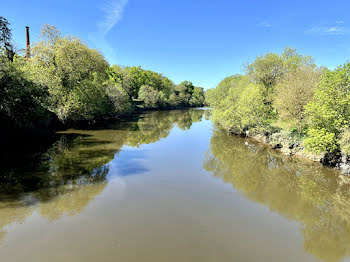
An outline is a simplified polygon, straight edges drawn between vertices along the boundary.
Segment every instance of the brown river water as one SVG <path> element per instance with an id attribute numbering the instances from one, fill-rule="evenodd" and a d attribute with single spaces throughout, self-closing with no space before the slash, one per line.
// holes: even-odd
<path id="1" fill-rule="evenodd" d="M 210 119 L 210 111 L 205 109 L 188 109 L 182 110 L 147 112 L 108 126 L 91 128 L 83 130 L 72 129 L 60 132 L 53 138 L 37 141 L 25 141 L 4 147 L 1 154 L 0 181 L 0 262 L 38 262 L 143 261 L 147 262 L 230 261 L 350 261 L 350 178 L 320 165 L 282 155 L 278 152 L 252 140 L 228 135 L 214 127 Z"/>

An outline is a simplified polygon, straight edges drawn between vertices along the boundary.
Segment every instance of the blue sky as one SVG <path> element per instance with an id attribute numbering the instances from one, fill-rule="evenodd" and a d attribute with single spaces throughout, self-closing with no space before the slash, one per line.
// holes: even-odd
<path id="1" fill-rule="evenodd" d="M 195 85 L 210 88 L 214 87 L 226 76 L 242 72 L 243 64 L 254 59 L 258 55 L 271 51 L 281 53 L 285 46 L 295 47 L 300 53 L 314 56 L 317 64 L 333 68 L 345 62 L 350 56 L 350 1 L 320 1 L 310 0 L 306 1 L 256 0 L 218 0 L 214 1 L 200 0 L 110 0 L 103 1 L 75 0 L 45 0 L 20 1 L 12 0 L 1 3 L 0 15 L 5 17 L 10 21 L 15 42 L 21 47 L 25 47 L 25 25 L 30 26 L 32 42 L 36 40 L 42 24 L 53 24 L 60 28 L 63 33 L 75 35 L 84 40 L 90 47 L 99 49 L 111 64 L 130 65 L 140 65 L 144 68 L 163 73 L 177 83 L 186 80 L 192 81 Z"/>

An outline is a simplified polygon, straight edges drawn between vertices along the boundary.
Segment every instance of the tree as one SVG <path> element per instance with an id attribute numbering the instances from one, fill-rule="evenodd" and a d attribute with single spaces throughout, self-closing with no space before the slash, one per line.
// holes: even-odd
<path id="1" fill-rule="evenodd" d="M 237 74 L 228 77 L 221 81 L 218 86 L 214 89 L 211 89 L 207 90 L 206 95 L 206 100 L 209 105 L 214 108 L 220 105 L 220 104 L 228 94 L 228 90 L 236 84 L 236 81 L 242 77 L 242 75 Z"/>
<path id="2" fill-rule="evenodd" d="M 269 107 L 264 102 L 264 87 L 261 85 L 253 83 L 250 77 L 248 76 L 235 75 L 224 80 L 219 84 L 218 89 L 213 91 L 209 98 L 209 103 L 212 107 L 212 100 L 215 99 L 214 105 L 215 107 L 212 117 L 214 121 L 219 123 L 230 130 L 235 133 L 241 133 L 249 129 L 260 131 L 265 127 L 267 119 L 269 118 Z"/>
<path id="3" fill-rule="evenodd" d="M 14 53 L 14 49 L 12 43 L 12 33 L 10 28 L 9 27 L 10 24 L 7 19 L 1 16 L 0 17 L 0 49 L 4 48 L 3 49 L 5 50 L 5 54 L 9 60 L 13 61 Z"/>
<path id="4" fill-rule="evenodd" d="M 275 88 L 274 99 L 274 105 L 276 108 L 281 119 L 285 121 L 291 122 L 297 125 L 299 137 L 301 135 L 303 127 L 306 121 L 305 116 L 305 107 L 311 100 L 313 96 L 315 87 L 318 84 L 320 75 L 318 71 L 309 66 L 309 67 L 296 68 L 285 75 L 281 81 L 277 84 Z"/>
<path id="5" fill-rule="evenodd" d="M 297 70 L 300 68 L 305 67 L 309 67 L 314 68 L 316 67 L 314 59 L 310 56 L 304 56 L 300 54 L 298 54 L 295 48 L 287 47 L 286 47 L 283 52 L 281 56 L 281 58 L 283 62 L 284 69 L 284 73 L 286 73 L 290 71 Z"/>
<path id="6" fill-rule="evenodd" d="M 105 83 L 107 91 L 107 94 L 109 99 L 113 105 L 113 113 L 124 113 L 131 112 L 132 110 L 132 105 L 130 101 L 130 97 L 128 95 L 122 88 L 120 84 L 118 85 L 111 81 L 109 81 Z"/>
<path id="7" fill-rule="evenodd" d="M 254 83 L 250 83 L 244 87 L 241 94 L 239 94 L 239 98 L 237 102 L 236 108 L 238 117 L 241 120 L 238 126 L 240 132 L 251 129 L 259 131 L 263 130 L 266 124 L 266 122 L 269 117 L 268 115 L 269 107 L 264 104 L 264 95 L 262 87 Z"/>
<path id="8" fill-rule="evenodd" d="M 158 91 L 147 85 L 142 85 L 139 91 L 138 98 L 144 101 L 144 104 L 146 108 L 157 108 L 158 101 L 159 99 L 159 95 Z"/>
<path id="9" fill-rule="evenodd" d="M 279 55 L 272 53 L 268 53 L 257 57 L 256 60 L 247 67 L 247 73 L 251 76 L 253 81 L 257 83 L 262 84 L 266 89 L 267 94 L 276 84 L 283 74 L 283 61 Z"/>
<path id="10" fill-rule="evenodd" d="M 45 89 L 41 86 L 28 79 L 22 71 L 21 68 L 22 68 L 23 58 L 19 57 L 15 57 L 13 63 L 8 59 L 5 54 L 0 52 L 0 116 L 2 127 L 19 128 L 31 128 L 39 126 L 48 126 L 51 117 L 47 110 L 42 105 L 46 100 L 48 95 Z"/>
<path id="11" fill-rule="evenodd" d="M 194 90 L 195 87 L 194 86 L 192 82 L 190 81 L 184 81 L 180 84 L 185 87 L 185 90 L 184 91 L 189 94 L 192 94 Z"/>
<path id="12" fill-rule="evenodd" d="M 163 91 L 159 91 L 158 106 L 161 108 L 165 108 L 167 107 L 169 103 L 169 99 L 168 99 Z"/>
<path id="13" fill-rule="evenodd" d="M 246 70 L 247 74 L 251 76 L 253 81 L 264 85 L 266 89 L 267 102 L 271 102 L 269 96 L 273 90 L 274 86 L 283 78 L 284 74 L 290 71 L 296 70 L 304 66 L 315 67 L 314 61 L 312 57 L 308 56 L 304 56 L 297 53 L 296 49 L 288 47 L 287 46 L 281 56 L 277 54 L 273 53 L 268 53 L 264 55 L 257 57 L 254 62 L 248 65 Z"/>
<path id="14" fill-rule="evenodd" d="M 74 120 L 86 120 L 108 114 L 112 111 L 106 88 L 103 84 L 108 79 L 107 70 L 109 67 L 108 63 L 100 53 L 96 50 L 90 49 L 78 39 L 74 37 L 66 37 L 62 38 L 60 32 L 53 26 L 44 25 L 41 34 L 42 38 L 40 42 L 34 45 L 32 49 L 32 57 L 26 66 L 27 72 L 32 81 L 47 87 L 50 97 L 47 106 L 48 109 L 56 114 L 61 121 Z"/>
<path id="15" fill-rule="evenodd" d="M 178 105 L 184 106 L 188 106 L 189 105 L 189 101 L 191 97 L 191 93 L 188 93 L 188 86 L 187 86 L 183 84 L 178 84 L 180 85 L 175 86 L 175 92 L 177 95 L 179 100 L 178 101 Z"/>
<path id="16" fill-rule="evenodd" d="M 181 104 L 181 100 L 178 95 L 175 94 L 177 93 L 172 93 L 169 98 L 169 105 L 171 105 L 173 107 L 179 106 Z"/>
<path id="17" fill-rule="evenodd" d="M 339 141 L 341 152 L 347 156 L 350 156 L 350 128 L 344 128 L 341 133 L 340 139 Z"/>
<path id="18" fill-rule="evenodd" d="M 114 65 L 111 67 L 107 69 L 109 70 L 107 70 L 110 80 L 111 80 L 117 84 L 120 84 L 122 89 L 127 93 L 130 98 L 131 99 L 134 94 L 133 85 L 132 87 L 131 81 L 131 77 L 130 77 L 126 68 L 121 67 L 121 66 Z"/>
<path id="19" fill-rule="evenodd" d="M 140 67 L 135 67 L 127 68 L 128 72 L 128 74 L 130 77 L 131 81 L 132 89 L 131 93 L 132 97 L 136 98 L 138 97 L 138 93 L 141 87 L 141 86 L 146 84 L 146 76 L 144 70 L 139 66 Z"/>
<path id="20" fill-rule="evenodd" d="M 203 106 L 204 104 L 204 99 L 205 101 L 204 94 L 204 89 L 199 87 L 194 87 L 192 95 L 190 100 L 189 101 L 190 106 Z"/>
<path id="21" fill-rule="evenodd" d="M 41 29 L 40 33 L 40 37 L 41 41 L 43 41 L 52 46 L 56 43 L 61 39 L 62 39 L 62 34 L 60 30 L 54 25 L 44 24 Z"/>
<path id="22" fill-rule="evenodd" d="M 349 127 L 350 123 L 350 63 L 340 66 L 333 71 L 328 71 L 322 76 L 320 84 L 316 87 L 314 96 L 311 102 L 306 107 L 306 112 L 309 118 L 309 125 L 308 136 L 305 142 L 306 146 L 311 150 L 317 152 L 332 152 L 338 149 L 338 140 L 343 129 Z"/>

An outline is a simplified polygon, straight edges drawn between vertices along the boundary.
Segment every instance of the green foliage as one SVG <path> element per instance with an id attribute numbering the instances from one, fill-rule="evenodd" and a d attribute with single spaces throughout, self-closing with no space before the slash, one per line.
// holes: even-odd
<path id="1" fill-rule="evenodd" d="M 220 83 L 218 89 L 210 91 L 208 101 L 210 106 L 214 106 L 215 108 L 212 116 L 214 121 L 222 124 L 223 126 L 228 127 L 235 133 L 241 133 L 247 129 L 262 130 L 266 124 L 266 120 L 268 119 L 268 106 L 264 104 L 263 87 L 258 84 L 252 83 L 249 76 L 240 76 L 236 75 L 224 80 L 223 83 Z M 224 97 L 220 96 L 225 93 Z"/>
<path id="2" fill-rule="evenodd" d="M 139 91 L 138 98 L 144 101 L 144 103 L 145 107 L 150 108 L 155 108 L 158 106 L 159 96 L 159 92 L 151 87 L 147 85 L 142 85 Z"/>
<path id="3" fill-rule="evenodd" d="M 2 122 L 10 126 L 33 127 L 38 123 L 45 123 L 46 126 L 53 117 L 63 122 L 89 120 L 115 114 L 130 112 L 134 109 L 133 101 L 142 99 L 144 108 L 161 108 L 185 106 L 202 106 L 204 102 L 204 92 L 202 88 L 197 88 L 188 80 L 177 86 L 168 78 L 159 73 L 137 67 L 123 67 L 115 65 L 111 67 L 99 51 L 89 48 L 80 39 L 70 36 L 64 36 L 55 26 L 45 25 L 41 28 L 40 41 L 31 45 L 31 57 L 25 59 L 19 56 L 13 57 L 11 33 L 8 21 L 0 16 L 0 117 Z"/>
<path id="4" fill-rule="evenodd" d="M 306 139 L 304 141 L 305 146 L 310 150 L 316 153 L 318 153 L 330 151 L 330 152 L 335 151 L 338 147 L 336 143 L 337 141 L 335 133 L 331 132 L 330 132 L 325 128 L 312 128 L 308 130 L 308 131 Z"/>
<path id="5" fill-rule="evenodd" d="M 289 130 L 297 130 L 299 140 L 303 137 L 303 143 L 308 150 L 318 153 L 334 152 L 340 149 L 345 152 L 349 150 L 347 146 L 348 140 L 346 131 L 350 125 L 350 62 L 332 71 L 323 67 L 317 68 L 312 57 L 298 54 L 295 49 L 286 47 L 282 55 L 270 53 L 257 57 L 255 61 L 247 66 L 247 76 L 235 75 L 224 79 L 217 87 L 206 92 L 206 101 L 214 110 L 212 115 L 214 121 L 234 132 L 241 133 L 247 130 L 272 134 L 277 130 L 286 129 L 287 136 L 292 136 Z"/>
<path id="6" fill-rule="evenodd" d="M 247 66 L 247 72 L 252 78 L 254 82 L 264 85 L 267 90 L 271 89 L 283 75 L 284 68 L 283 61 L 279 55 L 272 53 L 268 53 L 262 56 L 258 56 L 254 62 Z"/>
<path id="7" fill-rule="evenodd" d="M 287 46 L 281 56 L 282 62 L 283 60 L 284 73 L 292 71 L 297 70 L 300 68 L 307 67 L 315 68 L 315 63 L 314 59 L 310 56 L 304 56 L 300 54 L 297 53 L 296 49 Z"/>
<path id="8" fill-rule="evenodd" d="M 169 104 L 169 99 L 168 99 L 163 91 L 159 91 L 158 101 L 158 105 L 160 108 L 164 108 L 168 106 Z"/>
<path id="9" fill-rule="evenodd" d="M 348 128 L 344 129 L 343 129 L 341 133 L 341 139 L 339 141 L 341 152 L 342 152 L 348 156 L 350 156 L 350 129 Z"/>
<path id="10" fill-rule="evenodd" d="M 172 93 L 169 97 L 169 98 L 168 102 L 170 106 L 176 107 L 177 105 L 181 104 L 181 100 L 178 95 L 177 95 L 174 93 Z"/>
<path id="11" fill-rule="evenodd" d="M 194 87 L 193 89 L 192 96 L 189 101 L 190 106 L 200 106 L 204 105 L 205 100 L 204 95 L 204 89 L 199 87 Z"/>
<path id="12" fill-rule="evenodd" d="M 350 78 L 349 74 L 350 70 L 350 63 L 348 63 L 343 66 L 338 67 L 336 70 L 326 72 L 323 76 L 320 83 L 316 88 L 314 96 L 311 102 L 305 107 L 309 118 L 309 126 L 308 137 L 305 142 L 308 148 L 313 151 L 317 151 L 330 152 L 334 151 L 338 148 L 337 141 L 339 140 L 342 129 L 348 127 L 350 123 L 350 89 L 349 91 Z"/>
<path id="13" fill-rule="evenodd" d="M 10 126 L 25 128 L 29 128 L 40 125 L 46 125 L 51 115 L 41 106 L 47 98 L 47 92 L 42 86 L 38 85 L 27 79 L 21 70 L 21 57 L 15 57 L 13 62 L 9 61 L 4 53 L 0 53 L 0 118 L 2 122 L 2 126 L 6 125 L 5 123 Z"/>
<path id="14" fill-rule="evenodd" d="M 297 126 L 299 136 L 300 136 L 304 125 L 306 121 L 305 114 L 305 107 L 311 100 L 313 96 L 315 87 L 318 83 L 320 74 L 310 66 L 308 67 L 294 68 L 294 70 L 287 72 L 281 80 L 275 87 L 275 92 L 273 98 L 273 102 L 274 106 L 277 110 L 280 118 L 284 121 L 291 122 L 292 124 Z"/>
<path id="15" fill-rule="evenodd" d="M 119 85 L 114 83 L 115 82 L 108 81 L 103 84 L 106 86 L 107 91 L 107 95 L 110 101 L 113 105 L 113 110 L 112 108 L 113 113 L 126 113 L 131 112 L 133 108 L 128 95 L 122 88 L 120 84 Z"/>
<path id="16" fill-rule="evenodd" d="M 185 87 L 185 90 L 183 90 L 187 93 L 192 94 L 194 92 L 194 88 L 195 88 L 192 82 L 188 81 L 184 81 L 180 84 Z"/>
<path id="17" fill-rule="evenodd" d="M 115 65 L 112 65 L 114 66 L 108 68 L 107 72 L 109 76 L 110 81 L 120 85 L 121 87 L 126 93 L 131 99 L 133 95 L 133 88 L 131 84 L 131 79 L 129 76 L 128 72 L 123 68 L 119 66 Z"/>
<path id="18" fill-rule="evenodd" d="M 1 16 L 0 17 L 0 50 L 3 49 L 7 58 L 12 61 L 14 56 L 14 52 L 12 42 L 12 33 L 10 28 L 9 27 L 10 23 L 7 20 L 7 19 Z"/>
<path id="19" fill-rule="evenodd" d="M 108 73 L 110 77 L 110 79 L 122 85 L 122 88 L 127 92 L 130 97 L 138 98 L 138 94 L 140 89 L 142 85 L 148 85 L 152 87 L 158 91 L 162 91 L 165 96 L 169 97 L 174 87 L 173 82 L 166 77 L 159 73 L 154 72 L 149 70 L 145 70 L 140 67 L 122 67 L 115 65 L 108 69 Z"/>
<path id="20" fill-rule="evenodd" d="M 114 65 L 107 70 L 110 80 L 121 85 L 122 89 L 132 98 L 137 98 L 145 102 L 144 107 L 149 108 L 160 108 L 184 106 L 200 106 L 204 105 L 204 92 L 202 88 L 195 87 L 191 81 L 184 81 L 180 84 L 176 85 L 169 79 L 161 74 L 149 70 L 145 70 L 140 67 L 123 67 Z M 142 86 L 149 86 L 141 92 L 140 93 Z"/>
<path id="21" fill-rule="evenodd" d="M 54 27 L 47 25 L 43 27 L 41 35 L 42 39 L 39 43 L 33 45 L 32 51 L 32 57 L 25 66 L 25 70 L 29 78 L 33 81 L 48 88 L 50 99 L 46 105 L 49 110 L 56 114 L 61 121 L 78 120 L 87 120 L 106 115 L 114 110 L 110 105 L 106 89 L 103 84 L 108 79 L 107 70 L 109 66 L 107 62 L 99 52 L 89 48 L 78 39 L 73 37 L 66 37 L 62 38 L 60 32 Z"/>
<path id="22" fill-rule="evenodd" d="M 220 82 L 218 86 L 214 89 L 210 89 L 206 91 L 205 98 L 206 102 L 212 107 L 217 108 L 215 107 L 219 106 L 222 101 L 228 94 L 229 89 L 235 85 L 236 81 L 242 77 L 242 76 L 237 74 L 226 78 Z"/>

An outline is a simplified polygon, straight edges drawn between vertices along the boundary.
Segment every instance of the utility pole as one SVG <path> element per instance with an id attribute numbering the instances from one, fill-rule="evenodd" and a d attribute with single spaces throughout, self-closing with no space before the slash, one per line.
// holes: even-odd
<path id="1" fill-rule="evenodd" d="M 29 30 L 29 26 L 26 26 L 26 58 L 30 58 L 30 41 Z"/>

